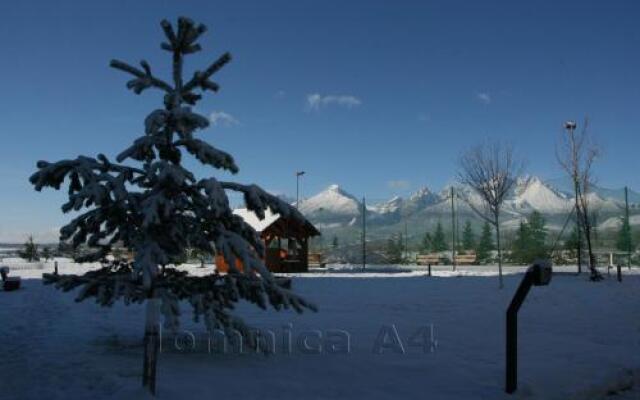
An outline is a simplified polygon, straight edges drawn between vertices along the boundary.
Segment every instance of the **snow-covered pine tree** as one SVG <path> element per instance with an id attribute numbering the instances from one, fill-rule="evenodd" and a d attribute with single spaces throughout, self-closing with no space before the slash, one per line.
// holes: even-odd
<path id="1" fill-rule="evenodd" d="M 23 250 L 20 252 L 20 256 L 30 262 L 39 261 L 39 252 L 37 244 L 34 241 L 33 236 L 29 236 L 26 242 L 25 242 Z"/>
<path id="2" fill-rule="evenodd" d="M 421 250 L 426 253 L 428 253 L 431 251 L 432 247 L 433 238 L 429 232 L 425 232 L 425 233 L 422 240 Z"/>
<path id="3" fill-rule="evenodd" d="M 635 246 L 633 240 L 631 229 L 628 216 L 621 218 L 622 223 L 617 235 L 616 242 L 616 248 L 621 251 L 631 253 Z"/>
<path id="4" fill-rule="evenodd" d="M 402 250 L 403 248 L 402 243 L 401 234 L 396 235 L 392 234 L 388 239 L 385 253 L 387 258 L 387 261 L 394 264 L 402 262 Z"/>
<path id="5" fill-rule="evenodd" d="M 482 229 L 480 238 L 477 245 L 476 254 L 477 260 L 480 262 L 485 262 L 489 258 L 490 254 L 495 248 L 489 223 L 485 221 Z"/>
<path id="6" fill-rule="evenodd" d="M 239 300 L 245 300 L 265 309 L 269 304 L 275 309 L 292 308 L 298 312 L 315 307 L 294 293 L 278 285 L 263 263 L 264 246 L 256 232 L 231 210 L 226 191 L 242 192 L 247 208 L 262 218 L 267 208 L 286 217 L 303 218 L 296 209 L 258 187 L 210 178 L 199 179 L 181 164 L 183 155 L 190 154 L 204 164 L 231 173 L 239 171 L 232 156 L 195 137 L 194 131 L 208 127 L 209 120 L 191 110 L 206 90 L 217 92 L 219 86 L 209 78 L 232 59 L 227 52 L 202 71 L 195 71 L 191 79 L 183 80 L 183 57 L 201 50 L 197 41 L 207 28 L 187 18 L 179 18 L 176 28 L 164 19 L 161 25 L 167 40 L 160 46 L 172 56 L 172 83 L 167 82 L 154 75 L 149 64 L 141 60 L 140 69 L 118 60 L 111 60 L 112 67 L 134 75 L 126 87 L 139 94 L 148 89 L 157 89 L 164 94 L 164 106 L 151 112 L 145 119 L 145 133 L 112 161 L 101 153 L 95 158 L 83 156 L 53 163 L 38 161 L 38 171 L 29 179 L 38 192 L 45 187 L 57 189 L 67 180 L 69 199 L 62 207 L 63 212 L 85 211 L 61 229 L 61 239 L 71 241 L 75 247 L 84 244 L 94 250 L 77 261 L 103 261 L 113 244 L 121 244 L 135 255 L 133 262 L 113 261 L 98 270 L 81 275 L 44 275 L 44 282 L 66 291 L 79 287 L 78 302 L 93 296 L 99 305 L 110 306 L 119 299 L 129 303 L 146 303 L 145 347 L 143 385 L 155 393 L 155 366 L 157 362 L 159 317 L 162 313 L 166 328 L 177 328 L 180 301 L 191 303 L 195 320 L 202 319 L 209 330 L 220 329 L 229 332 L 240 332 L 249 345 L 256 345 L 255 331 L 230 312 Z M 225 275 L 215 273 L 201 277 L 190 276 L 175 266 L 189 248 L 208 253 L 222 254 L 232 271 Z M 243 269 L 236 268 L 236 260 L 241 261 Z"/>
<path id="7" fill-rule="evenodd" d="M 519 227 L 515 234 L 515 239 L 512 244 L 511 258 L 514 262 L 523 264 L 527 264 L 529 261 L 529 255 L 531 247 L 531 231 L 528 223 L 524 221 L 520 221 Z"/>
<path id="8" fill-rule="evenodd" d="M 51 257 L 51 253 L 49 249 L 49 247 L 43 247 L 42 253 L 42 257 L 46 263 Z"/>
<path id="9" fill-rule="evenodd" d="M 433 237 L 432 242 L 432 250 L 436 252 L 441 252 L 447 250 L 447 245 L 443 228 L 442 224 L 438 220 L 436 227 Z"/>
<path id="10" fill-rule="evenodd" d="M 462 236 L 462 246 L 464 250 L 471 250 L 475 249 L 476 245 L 476 237 L 471 224 L 471 221 L 467 220 L 465 223 Z"/>

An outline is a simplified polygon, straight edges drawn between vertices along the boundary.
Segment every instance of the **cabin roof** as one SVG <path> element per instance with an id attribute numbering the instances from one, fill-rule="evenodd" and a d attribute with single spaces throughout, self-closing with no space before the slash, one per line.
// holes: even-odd
<path id="1" fill-rule="evenodd" d="M 263 231 L 268 227 L 275 222 L 280 218 L 280 214 L 274 213 L 268 208 L 264 211 L 265 215 L 265 218 L 261 220 L 258 217 L 254 212 L 244 208 L 233 209 L 233 214 L 238 215 L 257 232 L 259 233 Z"/>
<path id="2" fill-rule="evenodd" d="M 284 237 L 290 236 L 295 237 L 307 237 L 320 235 L 320 233 L 306 218 L 302 224 L 297 220 L 283 218 L 279 213 L 273 213 L 268 207 L 264 212 L 266 217 L 261 220 L 254 212 L 244 208 L 233 209 L 234 214 L 239 216 L 257 232 L 262 233 L 267 231 L 271 231 L 279 236 Z"/>

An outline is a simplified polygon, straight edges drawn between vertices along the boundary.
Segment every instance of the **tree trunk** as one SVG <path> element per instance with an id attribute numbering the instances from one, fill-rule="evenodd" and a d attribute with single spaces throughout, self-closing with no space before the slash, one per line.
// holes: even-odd
<path id="1" fill-rule="evenodd" d="M 160 343 L 159 331 L 160 315 L 160 300 L 152 297 L 146 301 L 146 316 L 144 342 L 143 382 L 143 387 L 147 388 L 154 397 L 156 393 L 156 369 Z"/>
<path id="2" fill-rule="evenodd" d="M 585 233 L 589 258 L 590 279 L 594 281 L 598 281 L 602 278 L 596 267 L 596 259 L 595 255 L 593 251 L 591 237 L 591 229 L 590 222 L 585 220 L 584 222 L 585 228 Z"/>
<path id="3" fill-rule="evenodd" d="M 499 214 L 496 213 L 495 216 L 496 241 L 496 243 L 498 252 L 498 256 L 499 278 L 499 288 L 503 288 L 502 262 L 502 254 L 500 236 L 499 218 Z"/>
<path id="4" fill-rule="evenodd" d="M 582 271 L 581 265 L 582 263 L 582 241 L 580 225 L 581 225 L 581 210 L 579 204 L 579 192 L 580 194 L 578 179 L 574 172 L 575 197 L 576 222 L 577 238 L 577 265 L 578 275 L 580 275 Z"/>
<path id="5" fill-rule="evenodd" d="M 593 251 L 592 238 L 591 239 L 593 227 L 592 222 L 589 218 L 589 210 L 584 192 L 580 192 L 581 204 L 581 211 L 580 215 L 582 223 L 586 241 L 589 260 L 590 279 L 593 281 L 598 281 L 602 279 L 602 278 L 596 267 L 597 262 L 595 255 Z"/>

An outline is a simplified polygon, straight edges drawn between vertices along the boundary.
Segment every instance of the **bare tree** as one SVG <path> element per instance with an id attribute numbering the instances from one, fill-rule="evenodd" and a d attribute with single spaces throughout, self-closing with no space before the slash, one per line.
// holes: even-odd
<path id="1" fill-rule="evenodd" d="M 592 236 L 594 228 L 594 214 L 590 212 L 590 198 L 589 194 L 594 183 L 591 171 L 593 163 L 601 154 L 600 148 L 593 142 L 587 130 L 589 120 L 585 118 L 582 129 L 576 133 L 576 123 L 572 121 L 565 122 L 566 134 L 562 134 L 560 142 L 556 149 L 556 156 L 559 163 L 572 180 L 574 184 L 575 194 L 575 210 L 579 228 L 583 231 L 589 257 L 590 280 L 599 280 L 603 278 L 596 268 L 597 262 L 594 252 Z M 579 261 L 579 272 L 581 266 Z M 578 231 L 579 239 L 581 235 Z"/>
<path id="2" fill-rule="evenodd" d="M 498 253 L 499 276 L 500 288 L 503 288 L 502 267 L 502 251 L 500 235 L 500 217 L 501 209 L 505 199 L 513 186 L 522 169 L 523 164 L 515 159 L 512 145 L 495 141 L 474 146 L 463 153 L 459 160 L 459 169 L 458 176 L 461 183 L 470 187 L 482 200 L 485 209 L 477 208 L 470 199 L 464 199 L 474 212 L 487 222 L 494 226 L 496 233 L 496 242 Z"/>

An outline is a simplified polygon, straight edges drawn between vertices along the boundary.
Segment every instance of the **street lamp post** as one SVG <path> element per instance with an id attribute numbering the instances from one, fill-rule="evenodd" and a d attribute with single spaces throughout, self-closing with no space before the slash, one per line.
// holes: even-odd
<path id="1" fill-rule="evenodd" d="M 299 185 L 300 177 L 305 174 L 305 171 L 297 171 L 296 174 L 296 208 L 299 208 Z"/>
<path id="2" fill-rule="evenodd" d="M 573 177 L 575 202 L 576 222 L 577 244 L 577 255 L 578 273 L 581 273 L 581 249 L 582 245 L 581 241 L 580 224 L 580 212 L 578 196 L 579 189 L 577 157 L 577 151 L 575 147 L 574 135 L 577 124 L 574 120 L 569 120 L 564 123 L 564 127 L 570 136 L 572 161 L 573 167 L 572 173 Z"/>

